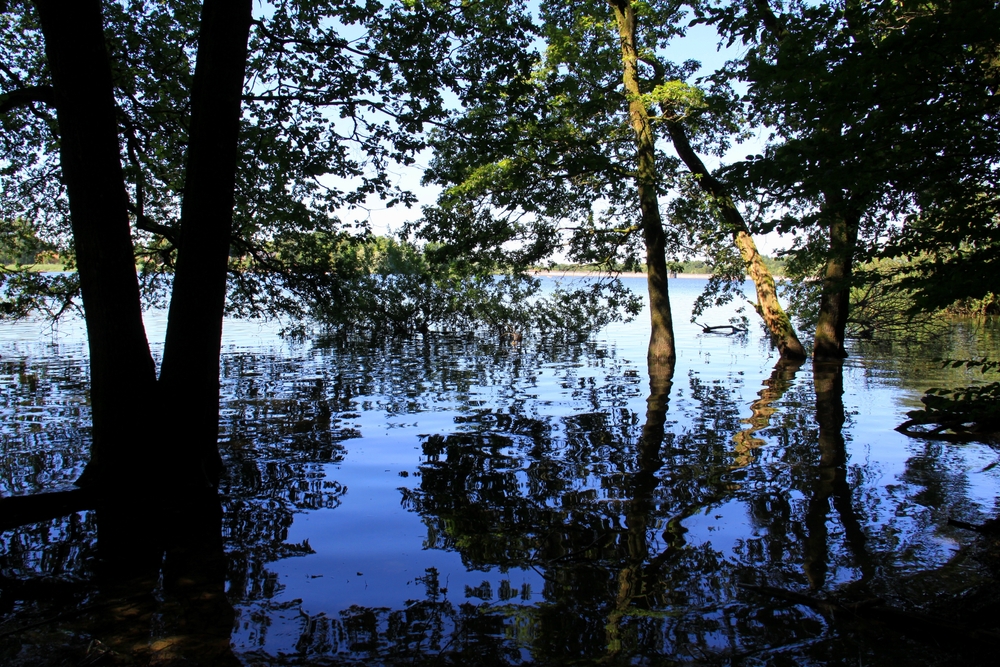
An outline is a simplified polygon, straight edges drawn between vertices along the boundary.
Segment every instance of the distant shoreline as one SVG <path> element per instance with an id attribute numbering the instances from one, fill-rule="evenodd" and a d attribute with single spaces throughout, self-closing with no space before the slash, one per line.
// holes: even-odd
<path id="1" fill-rule="evenodd" d="M 595 276 L 608 275 L 606 272 L 594 271 L 562 270 L 531 270 L 530 274 L 535 276 L 548 277 L 591 277 Z M 678 273 L 670 273 L 670 279 L 707 279 L 711 278 L 711 274 L 703 273 Z M 636 272 L 622 272 L 616 275 L 625 278 L 645 278 L 647 274 Z"/>

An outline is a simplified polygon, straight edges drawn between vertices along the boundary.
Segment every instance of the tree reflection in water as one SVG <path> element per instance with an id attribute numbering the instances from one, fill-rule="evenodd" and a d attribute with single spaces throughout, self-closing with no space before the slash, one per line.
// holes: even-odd
<path id="1" fill-rule="evenodd" d="M 921 653 L 898 638 L 838 632 L 809 608 L 762 599 L 739 584 L 767 584 L 800 591 L 839 592 L 861 597 L 891 593 L 898 575 L 936 557 L 935 527 L 946 513 L 970 508 L 965 471 L 948 446 L 917 447 L 902 475 L 885 479 L 882 465 L 853 443 L 855 424 L 845 402 L 841 366 L 776 367 L 750 402 L 742 370 L 709 371 L 688 360 L 668 372 L 652 374 L 647 392 L 639 371 L 611 347 L 593 344 L 510 345 L 461 337 L 428 337 L 400 343 L 337 345 L 282 355 L 242 350 L 224 355 L 224 449 L 228 471 L 219 500 L 123 502 L 4 533 L 0 562 L 0 633 L 32 620 L 49 618 L 50 602 L 82 612 L 53 626 L 95 639 L 124 655 L 170 656 L 212 665 L 233 658 L 229 637 L 240 638 L 235 652 L 244 664 L 405 663 L 426 660 L 490 663 L 593 661 L 629 663 L 665 657 L 689 663 L 907 659 Z M 371 439 L 373 422 L 387 429 L 400 422 L 401 448 L 419 447 L 420 465 L 399 490 L 404 506 L 427 527 L 422 546 L 432 561 L 392 605 L 305 604 L 275 570 L 290 557 L 313 558 L 314 547 L 291 529 L 298 517 L 335 515 L 364 499 L 348 494 L 344 460 Z M 71 387 L 55 391 L 47 373 L 21 365 L 6 386 L 6 433 L 45 398 L 55 416 L 84 405 Z M 41 433 L 31 442 L 41 455 L 4 454 L 5 478 L 23 487 L 79 468 L 80 435 L 61 450 Z M 481 578 L 457 585 L 443 573 L 450 553 Z M 276 645 L 271 638 L 290 631 L 291 640 Z"/>

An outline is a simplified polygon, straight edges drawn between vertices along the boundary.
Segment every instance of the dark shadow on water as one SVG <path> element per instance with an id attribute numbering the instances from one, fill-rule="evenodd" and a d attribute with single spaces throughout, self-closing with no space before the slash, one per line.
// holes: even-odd
<path id="1" fill-rule="evenodd" d="M 87 551 L 86 566 L 69 572 L 55 568 L 46 576 L 19 580 L 19 586 L 3 582 L 7 611 L 21 611 L 2 625 L 0 644 L 9 664 L 135 665 L 154 664 L 240 665 L 230 646 L 234 612 L 226 593 L 228 559 L 224 549 L 222 534 L 222 506 L 215 491 L 189 489 L 167 494 L 135 490 L 94 499 L 95 510 L 70 516 L 70 524 Z"/>
<path id="2" fill-rule="evenodd" d="M 211 491 L 190 489 L 175 493 L 103 499 L 96 510 L 98 559 L 95 605 L 101 610 L 91 617 L 88 631 L 100 639 L 105 646 L 138 662 L 184 662 L 206 665 L 240 665 L 229 646 L 235 612 L 226 594 L 227 559 L 222 540 L 222 508 L 218 495 Z"/>

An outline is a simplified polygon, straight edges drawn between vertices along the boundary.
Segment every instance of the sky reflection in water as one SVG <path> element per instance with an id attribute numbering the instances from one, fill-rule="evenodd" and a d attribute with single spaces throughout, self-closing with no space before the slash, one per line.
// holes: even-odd
<path id="1" fill-rule="evenodd" d="M 276 326 L 229 321 L 224 333 L 222 439 L 228 472 L 222 488 L 229 599 L 236 610 L 232 650 L 248 664 L 356 659 L 389 662 L 436 654 L 490 656 L 498 661 L 641 660 L 668 654 L 677 660 L 824 661 L 844 656 L 906 654 L 910 644 L 869 636 L 837 638 L 822 617 L 805 608 L 764 600 L 737 584 L 766 584 L 806 592 L 899 596 L 909 574 L 945 564 L 969 537 L 944 526 L 948 516 L 978 522 L 995 513 L 998 480 L 993 449 L 912 441 L 892 430 L 928 386 L 963 380 L 919 354 L 855 350 L 841 377 L 802 369 L 777 369 L 753 321 L 749 338 L 703 335 L 685 316 L 704 282 L 684 278 L 670 283 L 681 354 L 670 385 L 651 386 L 645 369 L 646 319 L 612 327 L 588 343 L 527 340 L 520 344 L 443 335 L 375 345 L 288 344 L 276 336 Z M 64 488 L 79 474 L 88 444 L 85 345 L 79 326 L 66 325 L 36 342 L 37 323 L 0 327 L 0 380 L 3 402 L 0 495 Z M 4 577 L 85 577 L 92 567 L 95 533 L 90 513 L 3 534 L 0 569 Z M 943 355 L 965 358 L 997 349 L 989 333 L 956 335 Z M 162 339 L 163 316 L 153 313 L 147 322 L 151 340 Z M 726 324 L 729 310 L 702 317 L 709 324 Z M 8 612 L 30 604 L 7 595 Z"/>

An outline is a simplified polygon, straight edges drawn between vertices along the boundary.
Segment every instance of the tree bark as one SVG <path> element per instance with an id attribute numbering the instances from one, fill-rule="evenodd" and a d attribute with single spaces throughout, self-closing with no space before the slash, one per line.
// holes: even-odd
<path id="1" fill-rule="evenodd" d="M 762 260 L 746 222 L 721 183 L 711 175 L 691 146 L 683 126 L 678 123 L 668 123 L 668 129 L 676 151 L 691 173 L 695 175 L 702 190 L 715 199 L 719 206 L 724 220 L 732 230 L 733 238 L 756 288 L 757 300 L 756 309 L 773 337 L 782 359 L 789 361 L 804 360 L 807 356 L 790 320 L 778 301 L 774 279 Z"/>
<path id="2" fill-rule="evenodd" d="M 655 141 L 647 110 L 642 100 L 639 83 L 638 54 L 636 39 L 636 15 L 631 2 L 624 0 L 609 0 L 618 25 L 622 52 L 623 80 L 629 108 L 629 120 L 636 137 L 637 183 L 646 253 L 647 279 L 650 303 L 651 333 L 647 358 L 650 365 L 671 365 L 677 357 L 668 292 L 665 239 L 656 192 L 658 180 L 655 162 Z"/>
<path id="3" fill-rule="evenodd" d="M 160 379 L 161 395 L 169 409 L 171 427 L 164 432 L 179 468 L 174 471 L 185 483 L 217 485 L 221 466 L 218 450 L 219 390 L 219 363 L 239 148 L 238 143 L 241 115 L 241 98 L 247 59 L 247 46 L 252 18 L 251 0 L 205 0 L 203 7 L 191 104 L 191 124 L 177 258 Z"/>
<path id="4" fill-rule="evenodd" d="M 53 87 L 52 95 L 59 126 L 61 171 L 67 192 L 90 351 L 93 434 L 92 457 L 79 484 L 99 486 L 103 483 L 135 481 L 133 472 L 145 469 L 151 452 L 143 434 L 148 424 L 144 418 L 154 402 L 155 367 L 145 335 L 128 213 L 128 198 L 121 164 L 112 75 L 105 43 L 100 0 L 82 0 L 67 3 L 50 0 L 36 0 Z"/>
<path id="5" fill-rule="evenodd" d="M 822 295 L 814 345 L 814 361 L 840 360 L 848 356 L 845 346 L 846 327 L 850 309 L 850 289 L 854 251 L 857 241 L 859 222 L 858 216 L 846 206 L 842 195 L 837 193 L 828 195 L 824 206 L 829 218 L 828 224 L 830 244 L 823 281 Z"/>

